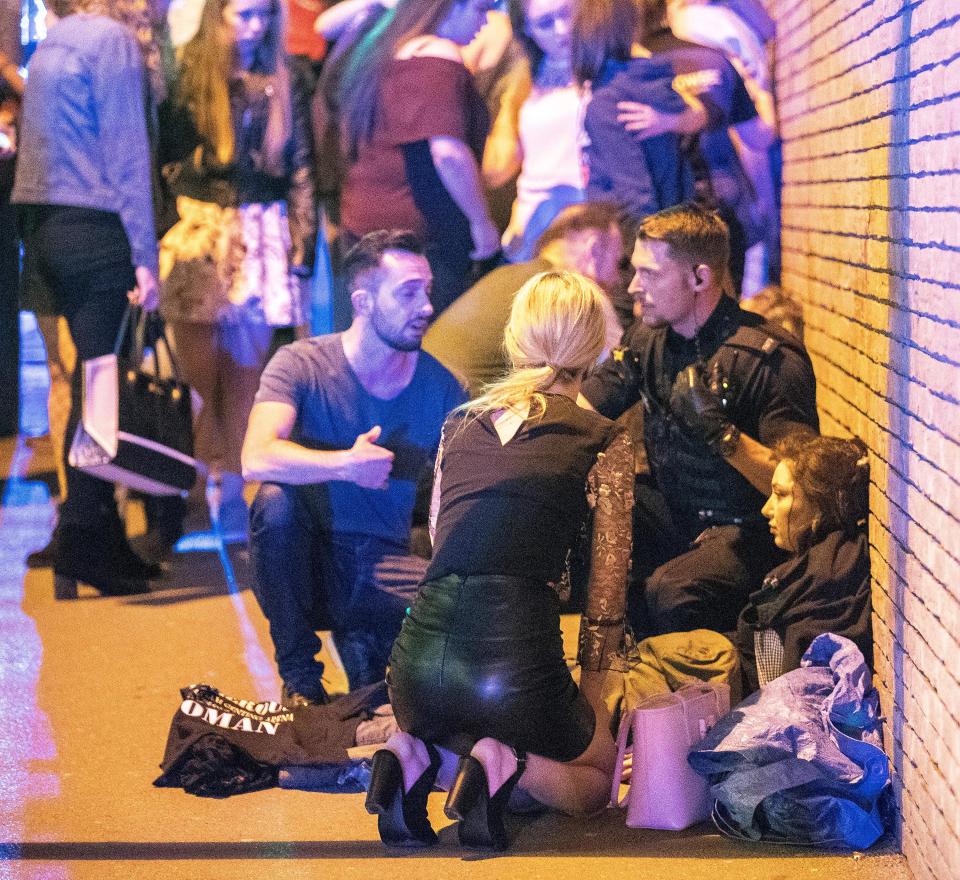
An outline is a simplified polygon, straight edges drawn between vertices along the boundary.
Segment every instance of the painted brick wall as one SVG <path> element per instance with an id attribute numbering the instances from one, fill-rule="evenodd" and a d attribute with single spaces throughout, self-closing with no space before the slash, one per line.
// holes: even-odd
<path id="1" fill-rule="evenodd" d="M 884 734 L 894 767 L 904 853 L 917 878 L 960 878 L 960 3 L 954 0 L 766 0 L 777 21 L 776 74 L 784 146 L 783 285 L 804 303 L 808 347 L 814 360 L 824 432 L 859 435 L 871 448 L 871 550 L 878 685 L 888 723 Z"/>

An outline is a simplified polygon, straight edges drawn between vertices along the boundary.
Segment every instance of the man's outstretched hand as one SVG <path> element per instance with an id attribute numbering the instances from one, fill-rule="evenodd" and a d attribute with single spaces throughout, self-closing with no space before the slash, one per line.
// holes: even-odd
<path id="1" fill-rule="evenodd" d="M 381 434 L 381 427 L 377 425 L 366 432 L 359 435 L 353 446 L 348 452 L 348 463 L 346 469 L 345 479 L 363 488 L 374 489 L 385 489 L 388 484 L 388 479 L 393 465 L 394 453 L 376 444 Z"/>

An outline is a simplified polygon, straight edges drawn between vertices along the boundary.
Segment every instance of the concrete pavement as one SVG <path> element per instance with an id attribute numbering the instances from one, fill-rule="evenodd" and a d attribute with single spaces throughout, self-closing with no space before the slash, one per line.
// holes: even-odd
<path id="1" fill-rule="evenodd" d="M 0 442 L 0 477 L 7 477 L 0 517 L 0 849 L 0 878 L 237 878 L 548 878 L 554 880 L 598 878 L 784 880 L 797 878 L 909 880 L 903 859 L 889 848 L 858 856 L 740 845 L 722 839 L 707 825 L 677 834 L 626 829 L 617 810 L 587 823 L 549 814 L 516 825 L 516 840 L 510 852 L 496 856 L 464 855 L 442 810 L 443 794 L 431 795 L 430 816 L 440 832 L 440 845 L 426 852 L 396 853 L 382 849 L 373 819 L 363 811 L 363 796 L 271 790 L 217 801 L 152 787 L 181 686 L 203 680 L 236 697 L 276 698 L 279 693 L 266 626 L 250 590 L 246 555 L 236 547 L 232 554 L 242 590 L 230 595 L 215 557 L 207 552 L 177 555 L 171 577 L 148 596 L 101 599 L 88 590 L 75 602 L 55 602 L 50 570 L 25 572 L 25 554 L 45 543 L 54 513 L 46 483 L 37 477 L 50 471 L 49 443 L 19 439 Z M 334 669 L 331 687 L 343 686 L 342 675 Z"/>

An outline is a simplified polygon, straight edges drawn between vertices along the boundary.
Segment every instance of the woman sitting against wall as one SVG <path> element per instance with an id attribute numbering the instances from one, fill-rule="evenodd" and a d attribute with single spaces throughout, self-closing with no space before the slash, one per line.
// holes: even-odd
<path id="1" fill-rule="evenodd" d="M 752 692 L 774 678 L 800 666 L 800 659 L 815 637 L 828 631 L 851 639 L 862 650 L 869 665 L 872 660 L 871 605 L 867 528 L 869 476 L 866 448 L 860 440 L 790 435 L 775 448 L 779 461 L 772 480 L 772 492 L 763 509 L 777 546 L 792 553 L 793 557 L 770 572 L 739 617 L 736 639 L 741 658 L 744 694 Z"/>

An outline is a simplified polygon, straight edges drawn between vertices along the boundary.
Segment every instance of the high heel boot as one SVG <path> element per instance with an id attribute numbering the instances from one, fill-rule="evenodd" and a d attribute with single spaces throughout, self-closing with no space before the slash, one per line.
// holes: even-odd
<path id="1" fill-rule="evenodd" d="M 58 527 L 58 541 L 56 557 L 54 561 L 54 579 L 55 599 L 76 599 L 78 582 L 86 583 L 95 588 L 102 594 L 115 596 L 148 593 L 149 589 L 146 582 L 148 576 L 142 560 L 134 554 L 125 540 L 119 540 L 104 529 L 94 530 L 62 524 Z"/>
<path id="2" fill-rule="evenodd" d="M 461 845 L 467 848 L 505 850 L 510 843 L 503 819 L 503 815 L 514 787 L 525 770 L 526 754 L 513 751 L 517 759 L 517 769 L 491 797 L 485 768 L 481 762 L 471 754 L 461 758 L 454 783 L 449 792 L 444 811 L 448 818 L 458 820 L 458 835 Z"/>
<path id="3" fill-rule="evenodd" d="M 427 745 L 430 763 L 410 789 L 405 792 L 401 761 L 394 752 L 388 749 L 379 749 L 373 756 L 371 780 L 364 806 L 369 813 L 378 815 L 378 831 L 384 844 L 395 847 L 417 847 L 433 845 L 438 838 L 427 817 L 427 799 L 433 787 L 441 763 L 440 754 L 434 746 Z"/>

